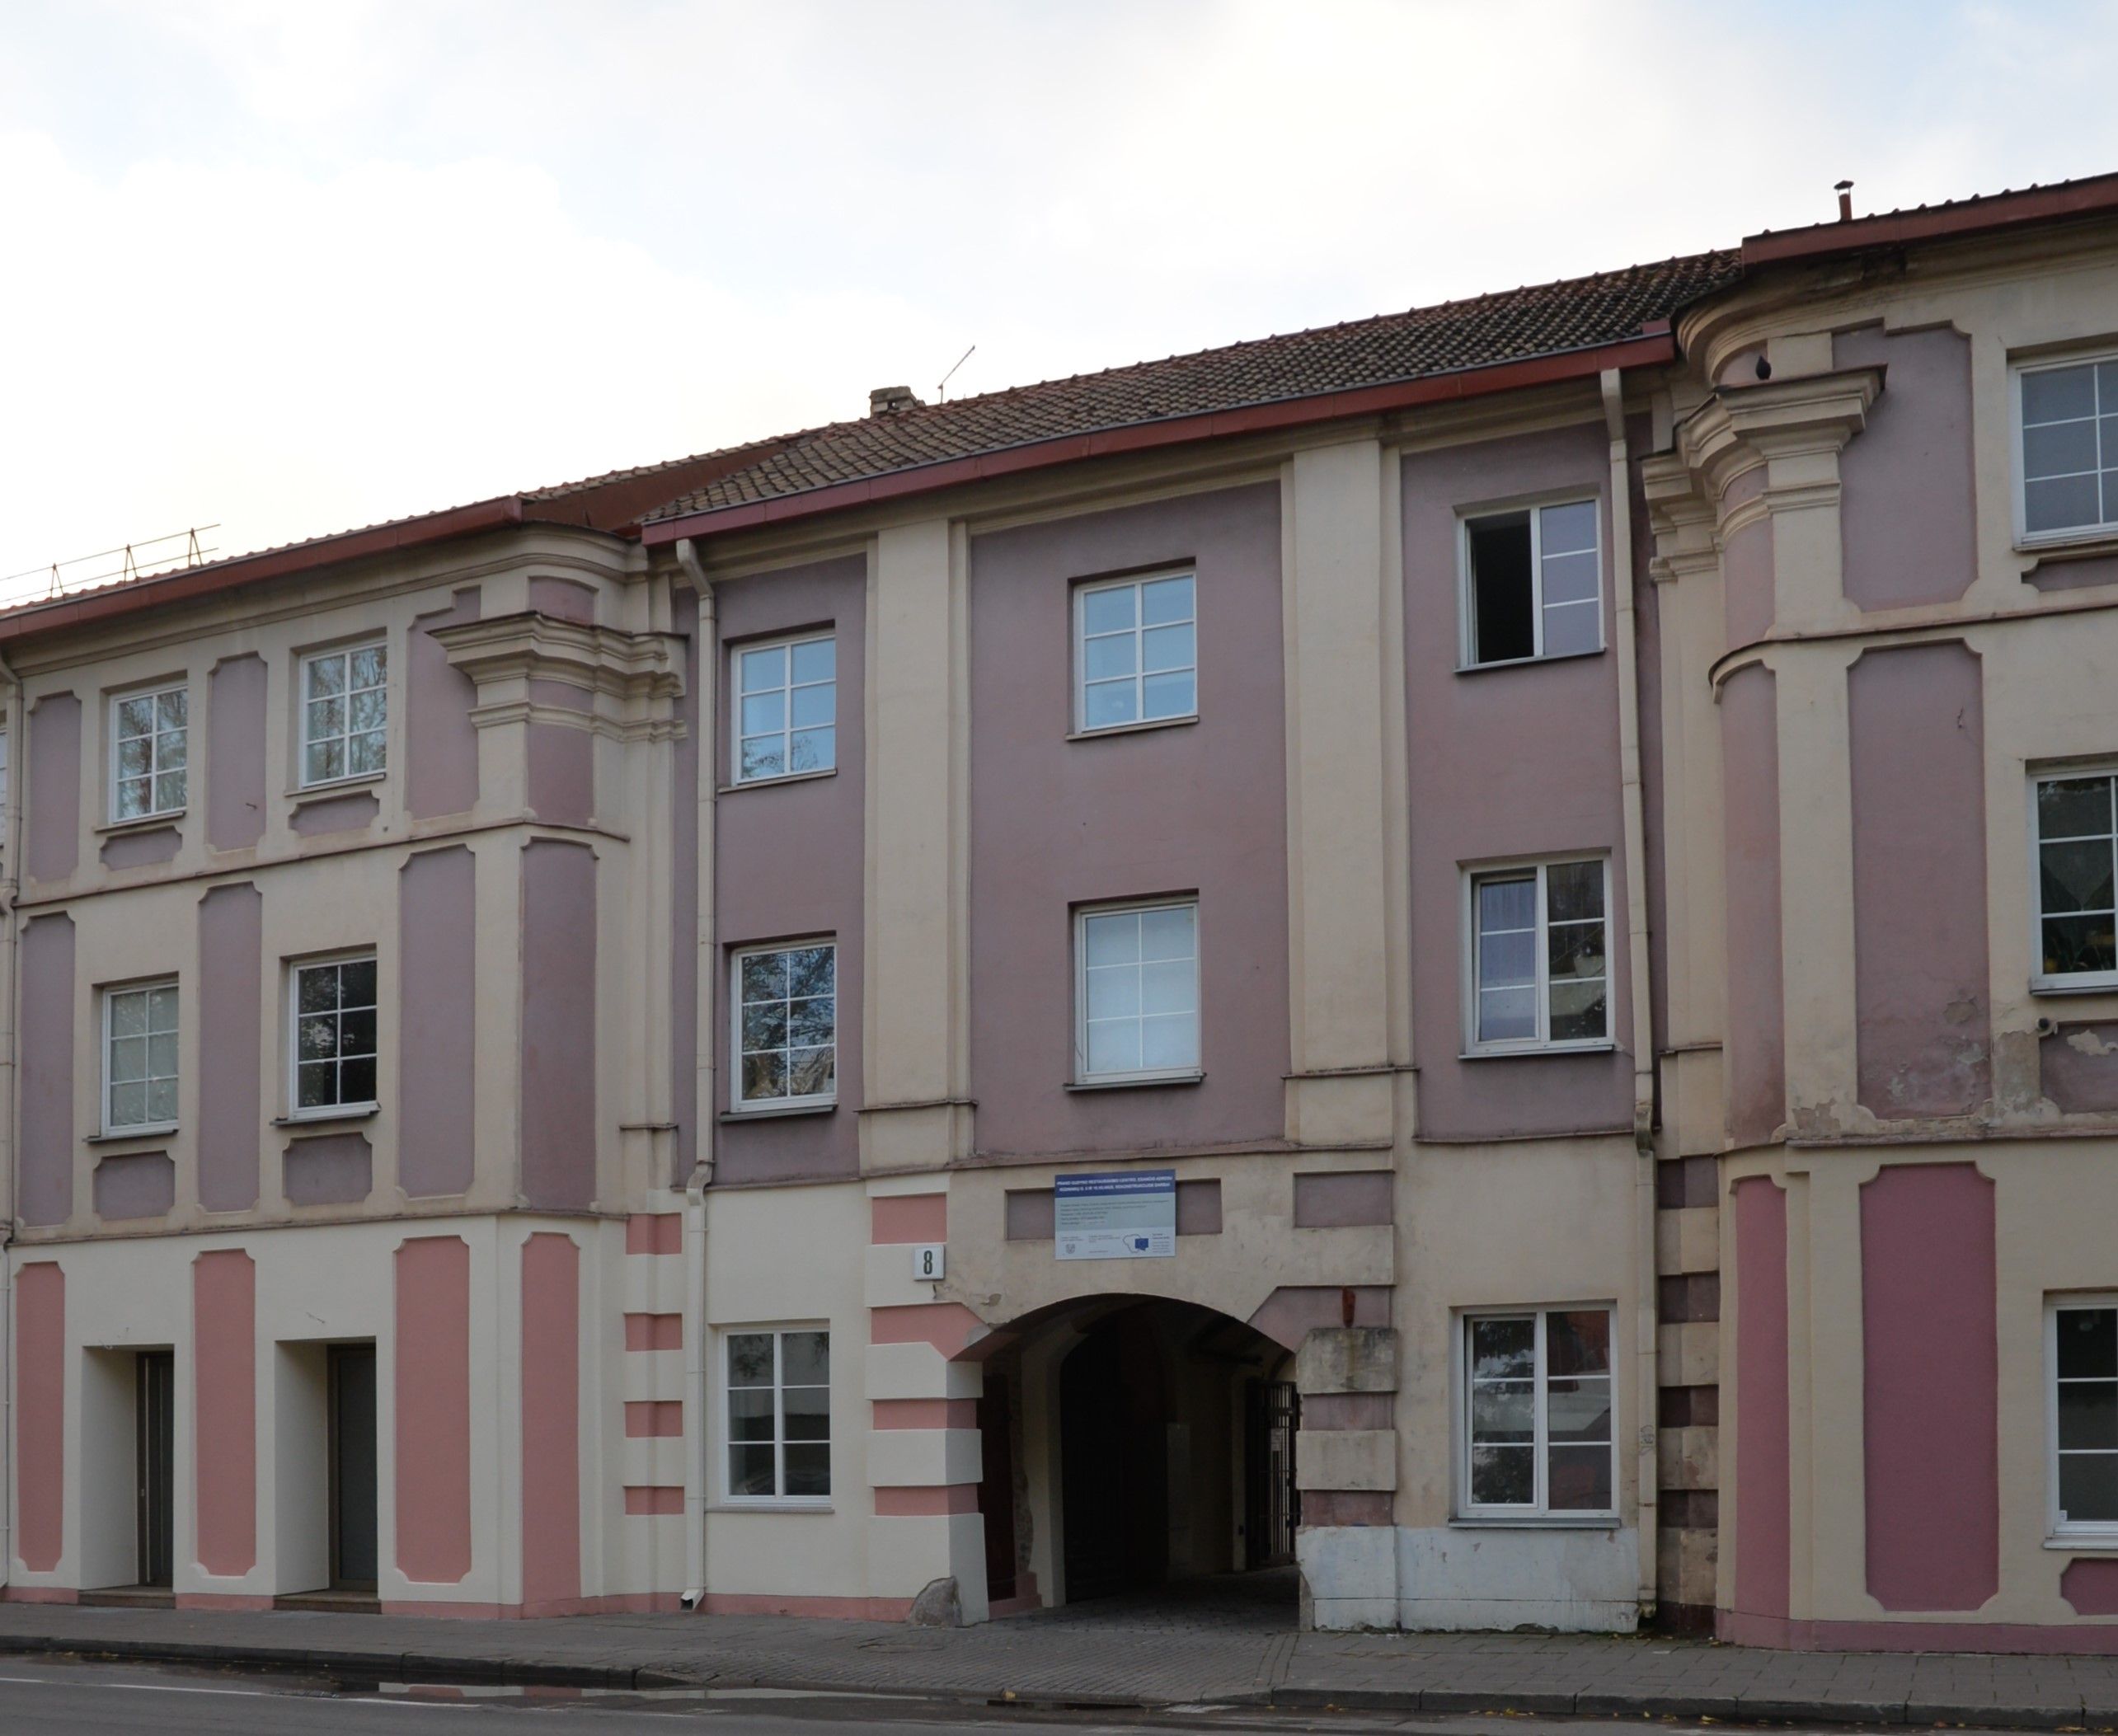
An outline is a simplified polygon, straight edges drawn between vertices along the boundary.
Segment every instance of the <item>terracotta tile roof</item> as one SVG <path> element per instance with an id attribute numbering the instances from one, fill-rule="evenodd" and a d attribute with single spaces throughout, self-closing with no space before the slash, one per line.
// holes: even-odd
<path id="1" fill-rule="evenodd" d="M 768 457 L 740 466 L 642 515 L 643 524 L 693 516 L 954 459 L 1086 433 L 1353 390 L 1613 344 L 1665 322 L 1679 307 L 1733 283 L 1740 270 L 1735 252 L 1713 251 L 1252 341 L 816 428 L 786 437 Z"/>
<path id="2" fill-rule="evenodd" d="M 1739 252 L 1741 265 L 1749 269 L 1874 247 L 1900 246 L 1918 242 L 1969 236 L 2021 223 L 2096 218 L 2118 212 L 2118 174 L 2103 174 L 1857 216 L 1745 237 Z"/>

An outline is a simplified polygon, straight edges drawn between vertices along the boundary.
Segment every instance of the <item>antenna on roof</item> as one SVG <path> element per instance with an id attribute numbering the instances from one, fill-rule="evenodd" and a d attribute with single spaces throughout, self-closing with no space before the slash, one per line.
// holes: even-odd
<path id="1" fill-rule="evenodd" d="M 974 342 L 947 372 L 937 384 L 937 402 L 946 401 L 946 388 L 948 382 L 974 352 L 977 346 Z"/>
<path id="2" fill-rule="evenodd" d="M 127 583 L 170 569 L 197 565 L 218 549 L 201 544 L 201 534 L 222 528 L 217 523 L 200 526 L 26 570 L 0 578 L 0 590 L 21 579 L 48 575 L 47 597 L 55 598 L 67 591 L 111 581 Z M 66 569 L 116 559 L 118 565 L 84 576 L 66 573 Z M 163 549 L 162 546 L 181 542 L 182 549 Z"/>

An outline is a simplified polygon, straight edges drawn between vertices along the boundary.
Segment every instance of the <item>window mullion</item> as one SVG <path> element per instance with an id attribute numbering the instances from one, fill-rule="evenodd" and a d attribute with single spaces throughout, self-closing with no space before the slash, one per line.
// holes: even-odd
<path id="1" fill-rule="evenodd" d="M 1547 1466 L 1548 1429 L 1547 1415 L 1548 1396 L 1547 1370 L 1546 1312 L 1541 1309 L 1534 1313 L 1533 1357 L 1533 1499 L 1535 1511 L 1541 1515 L 1547 1511 L 1548 1502 Z"/>
<path id="2" fill-rule="evenodd" d="M 1533 655 L 1539 657 L 1544 655 L 1544 645 L 1542 571 L 1541 509 L 1533 507 L 1529 513 L 1530 555 L 1530 583 Z"/>
<path id="3" fill-rule="evenodd" d="M 1551 1041 L 1549 1010 L 1549 933 L 1547 875 L 1547 865 L 1538 864 L 1535 870 L 1534 964 L 1537 999 L 1535 1024 L 1536 1040 L 1541 1044 Z M 1539 1315 L 1539 1331 L 1541 1335 L 1543 1316 Z"/>

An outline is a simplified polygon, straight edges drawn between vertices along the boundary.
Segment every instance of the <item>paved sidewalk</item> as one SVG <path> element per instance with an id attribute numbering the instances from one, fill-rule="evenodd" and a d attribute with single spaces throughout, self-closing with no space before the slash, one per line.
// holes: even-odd
<path id="1" fill-rule="evenodd" d="M 1992 1728 L 2118 1729 L 2118 1659 L 1782 1653 L 1663 1639 L 1525 1635 L 1295 1634 L 1290 1580 L 1282 1574 L 1200 1582 L 1150 1598 L 1111 1599 L 960 1630 L 761 1616 L 608 1616 L 536 1621 L 484 1621 L 300 1612 L 229 1613 L 0 1603 L 0 1653 L 70 1653 L 394 1680 L 548 1682 L 600 1687 L 754 1686 L 871 1691 L 947 1701 L 1099 1706 L 1262 1706 L 1438 1713 L 1472 1711 L 1965 1725 Z"/>

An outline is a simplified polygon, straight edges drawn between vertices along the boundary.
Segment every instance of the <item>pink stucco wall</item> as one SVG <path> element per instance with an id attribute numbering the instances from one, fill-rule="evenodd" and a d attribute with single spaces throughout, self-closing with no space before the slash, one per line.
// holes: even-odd
<path id="1" fill-rule="evenodd" d="M 215 850 L 231 850 L 254 846 L 263 838 L 265 823 L 265 752 L 269 676 L 265 659 L 252 652 L 220 659 L 210 672 L 206 721 L 207 736 L 204 800 L 208 842 Z"/>
<path id="2" fill-rule="evenodd" d="M 73 871 L 78 856 L 82 772 L 82 710 L 79 699 L 72 692 L 47 694 L 35 702 L 29 713 L 25 814 L 25 865 L 30 879 L 49 880 L 63 879 Z"/>
<path id="3" fill-rule="evenodd" d="M 597 1054 L 597 861 L 588 846 L 539 838 L 522 851 L 521 1161 L 523 1195 L 533 1206 L 579 1208 L 593 1202 L 597 1186 L 596 1059 Z"/>
<path id="4" fill-rule="evenodd" d="M 730 1182 L 854 1175 L 859 1168 L 857 1114 L 862 1103 L 862 1007 L 865 840 L 865 561 L 848 559 L 784 570 L 716 586 L 721 661 L 718 778 L 724 788 L 715 810 L 719 935 L 726 950 L 773 939 L 835 936 L 838 948 L 837 1108 L 830 1112 L 717 1125 L 716 1179 Z M 733 651 L 744 642 L 828 630 L 835 639 L 837 739 L 834 775 L 730 790 L 727 687 Z M 727 950 L 715 967 L 715 1039 L 723 1058 L 716 1114 L 730 1105 Z"/>
<path id="5" fill-rule="evenodd" d="M 449 664 L 445 648 L 432 636 L 432 630 L 475 622 L 481 616 L 481 596 L 475 585 L 455 592 L 449 609 L 423 614 L 413 622 L 407 641 L 405 799 L 409 814 L 421 819 L 468 811 L 477 802 L 479 787 L 477 731 L 470 717 L 477 691 L 471 678 Z"/>
<path id="6" fill-rule="evenodd" d="M 241 1249 L 223 1249 L 199 1255 L 193 1267 L 194 1458 L 196 1488 L 196 1551 L 199 1565 L 209 1574 L 232 1576 L 246 1573 L 256 1565 L 257 1527 L 256 1396 L 256 1369 L 255 1264 Z"/>
<path id="7" fill-rule="evenodd" d="M 1886 1610 L 1975 1612 L 1999 1588 L 1998 1370 L 1994 1185 L 1971 1163 L 1886 1166 L 1860 1190 L 1867 1588 Z"/>
<path id="8" fill-rule="evenodd" d="M 73 918 L 62 912 L 34 918 L 25 926 L 20 943 L 19 1126 L 21 1143 L 17 1160 L 17 1209 L 24 1223 L 40 1226 L 60 1223 L 71 1213 L 73 1197 L 76 932 Z"/>
<path id="9" fill-rule="evenodd" d="M 1754 664 L 1735 671 L 1723 686 L 1720 704 L 1723 765 L 1727 979 L 1726 1058 L 1728 1128 L 1738 1145 L 1767 1140 L 1786 1118 L 1785 1043 L 1776 680 L 1771 670 Z"/>
<path id="10" fill-rule="evenodd" d="M 458 1583 L 471 1569 L 470 1250 L 458 1236 L 410 1237 L 396 1250 L 395 1452 L 395 1523 L 397 1566 L 408 1579 L 423 1582 Z"/>
<path id="11" fill-rule="evenodd" d="M 1630 1129 L 1632 1117 L 1628 951 L 1618 720 L 1617 659 L 1612 652 L 1460 672 L 1460 512 L 1486 503 L 1562 490 L 1596 499 L 1601 523 L 1604 642 L 1610 642 L 1613 589 L 1608 441 L 1600 424 L 1586 425 L 1407 456 L 1402 476 L 1409 796 L 1411 814 L 1414 1048 L 1420 1061 L 1419 1133 L 1428 1139 L 1477 1139 L 1525 1134 Z M 1461 950 L 1463 864 L 1566 854 L 1610 856 L 1611 1052 L 1459 1059 L 1465 1046 Z"/>
<path id="12" fill-rule="evenodd" d="M 1966 1114 L 1991 1095 L 1981 661 L 1961 640 L 1867 650 L 1848 670 L 1859 1094 L 1861 1103 L 1880 1118 Z"/>
<path id="13" fill-rule="evenodd" d="M 579 1249 L 569 1236 L 540 1232 L 529 1237 L 523 1248 L 521 1276 L 522 1395 L 522 1603 L 524 1615 L 541 1613 L 538 1606 L 566 1602 L 580 1595 L 579 1295 Z"/>
<path id="14" fill-rule="evenodd" d="M 27 1569 L 47 1573 L 56 1569 L 63 1553 L 65 1463 L 64 1403 L 66 1362 L 64 1272 L 54 1261 L 25 1264 L 14 1280 L 16 1554 Z"/>
<path id="15" fill-rule="evenodd" d="M 1834 345 L 1834 363 L 1839 369 L 1880 366 L 1886 370 L 1885 388 L 1870 407 L 1864 430 L 1849 443 L 1840 458 L 1843 594 L 1865 610 L 1952 601 L 1964 595 L 1976 575 L 1976 489 L 1974 485 L 1970 347 L 1967 335 L 1944 326 L 1889 335 L 1878 324 L 1837 334 Z"/>
<path id="16" fill-rule="evenodd" d="M 1732 1189 L 1737 1284 L 1735 1336 L 1737 1414 L 1734 1483 L 1735 1555 L 1733 1610 L 1745 1616 L 1783 1620 L 1789 1613 L 1791 1563 L 1789 1342 L 1786 1194 L 1770 1178 L 1754 1177 L 1737 1182 Z"/>
<path id="17" fill-rule="evenodd" d="M 477 1079 L 475 859 L 468 848 L 458 846 L 420 852 L 408 858 L 399 871 L 398 1180 L 406 1193 L 416 1198 L 461 1194 L 472 1184 L 474 1156 L 474 1098 Z"/>
<path id="18" fill-rule="evenodd" d="M 211 1211 L 247 1210 L 259 1196 L 262 1007 L 265 992 L 262 945 L 263 898 L 256 884 L 242 882 L 213 887 L 200 901 L 198 914 L 198 992 L 201 1029 L 213 1036 L 199 1045 L 197 1188 L 200 1204 Z"/>
<path id="19" fill-rule="evenodd" d="M 974 537 L 970 551 L 970 1066 L 980 1151 L 1004 1154 L 1153 1149 L 1276 1137 L 1284 1128 L 1283 1076 L 1289 1066 L 1284 680 L 1279 490 L 1266 484 L 1051 521 Z M 1082 903 L 1194 894 L 1199 900 L 1203 1081 L 1081 1093 L 1066 1089 L 1074 1073 L 1073 908 Z M 1196 572 L 1197 723 L 1073 740 L 1073 589 L 1078 580 L 1186 565 Z"/>

